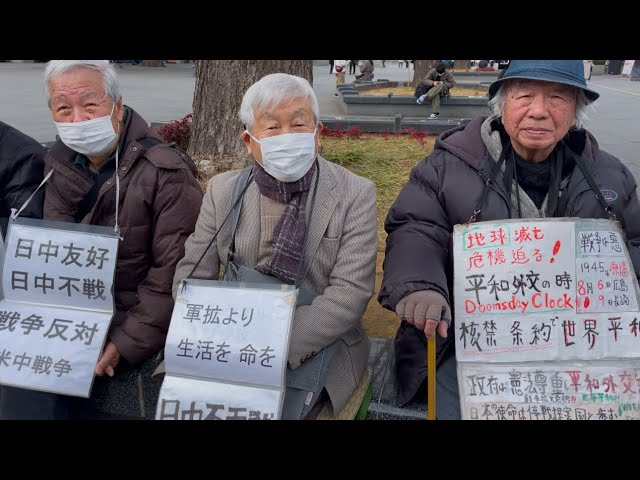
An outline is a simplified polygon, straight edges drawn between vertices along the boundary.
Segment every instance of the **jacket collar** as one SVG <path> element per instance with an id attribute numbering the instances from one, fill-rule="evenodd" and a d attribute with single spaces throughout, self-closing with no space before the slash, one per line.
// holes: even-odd
<path id="1" fill-rule="evenodd" d="M 473 120 L 466 125 L 455 128 L 441 134 L 436 141 L 436 149 L 449 151 L 476 170 L 481 170 L 485 155 L 489 155 L 494 162 L 499 159 L 502 148 L 502 141 L 500 132 L 503 128 L 500 121 L 501 117 L 495 114 L 488 117 L 479 117 Z M 599 149 L 597 142 L 593 135 L 585 129 L 571 129 L 563 140 L 573 153 L 584 157 L 594 170 Z"/>
<path id="2" fill-rule="evenodd" d="M 147 137 L 153 137 L 162 140 L 154 131 L 149 128 L 145 120 L 134 110 L 125 105 L 125 119 L 122 136 L 119 141 L 119 174 L 121 179 L 126 176 L 135 162 L 147 151 L 138 141 Z M 62 141 L 58 140 L 47 154 L 47 159 L 53 169 L 70 179 L 81 191 L 88 192 L 93 185 L 93 181 L 89 175 L 74 166 L 74 160 L 77 153 L 65 145 Z M 105 183 L 99 195 L 112 185 Z"/>

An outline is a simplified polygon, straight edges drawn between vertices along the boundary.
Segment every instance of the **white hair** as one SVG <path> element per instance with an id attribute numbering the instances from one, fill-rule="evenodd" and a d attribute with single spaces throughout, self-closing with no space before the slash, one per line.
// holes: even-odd
<path id="1" fill-rule="evenodd" d="M 47 63 L 44 73 L 44 88 L 48 106 L 51 108 L 50 83 L 53 79 L 60 75 L 70 71 L 83 68 L 91 70 L 98 71 L 101 75 L 103 85 L 106 95 L 110 97 L 114 103 L 121 99 L 121 92 L 117 76 L 113 65 L 107 60 L 52 60 Z"/>
<path id="2" fill-rule="evenodd" d="M 319 108 L 317 98 L 313 89 L 307 80 L 301 77 L 283 73 L 273 73 L 265 76 L 248 88 L 243 98 L 239 113 L 240 120 L 248 131 L 251 131 L 255 120 L 254 112 L 270 107 L 278 107 L 299 99 L 309 99 L 311 103 L 315 124 L 319 122 Z"/>
<path id="3" fill-rule="evenodd" d="M 578 91 L 576 99 L 576 114 L 575 112 L 576 121 L 575 128 L 581 129 L 588 118 L 587 114 L 589 109 L 595 111 L 591 101 L 586 96 L 584 92 L 581 88 L 575 87 Z M 489 106 L 494 114 L 502 116 L 506 100 L 507 91 L 505 85 L 509 82 L 503 82 L 494 96 L 489 102 Z M 527 82 L 525 80 L 518 83 Z"/>

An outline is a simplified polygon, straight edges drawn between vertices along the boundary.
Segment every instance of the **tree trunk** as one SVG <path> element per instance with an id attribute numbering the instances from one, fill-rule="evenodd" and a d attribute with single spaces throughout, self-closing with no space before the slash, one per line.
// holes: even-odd
<path id="1" fill-rule="evenodd" d="M 465 71 L 469 69 L 470 60 L 454 60 L 454 70 L 457 71 Z"/>
<path id="2" fill-rule="evenodd" d="M 415 70 L 413 80 L 413 87 L 416 87 L 424 78 L 431 69 L 435 67 L 437 60 L 415 60 Z"/>
<path id="3" fill-rule="evenodd" d="M 245 128 L 240 122 L 238 114 L 244 93 L 254 83 L 267 74 L 282 72 L 300 76 L 313 83 L 313 60 L 196 60 L 196 78 L 189 154 L 199 168 L 201 174 L 205 179 L 224 171 L 241 168 L 250 164 L 253 158 L 246 153 L 246 148 L 240 137 Z"/>

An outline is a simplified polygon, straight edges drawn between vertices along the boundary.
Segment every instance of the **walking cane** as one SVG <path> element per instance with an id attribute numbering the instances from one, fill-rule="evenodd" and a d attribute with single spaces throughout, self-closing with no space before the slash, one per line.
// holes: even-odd
<path id="1" fill-rule="evenodd" d="M 427 385 L 428 389 L 427 396 L 427 420 L 436 420 L 436 345 L 435 334 L 434 337 L 427 339 Z"/>

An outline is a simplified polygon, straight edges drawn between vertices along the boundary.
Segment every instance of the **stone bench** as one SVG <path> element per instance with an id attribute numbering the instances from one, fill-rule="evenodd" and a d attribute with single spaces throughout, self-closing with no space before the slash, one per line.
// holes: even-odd
<path id="1" fill-rule="evenodd" d="M 456 119 L 448 118 L 439 118 L 435 120 L 427 120 L 426 116 L 418 117 L 405 117 L 401 115 L 391 115 L 387 116 L 341 116 L 321 117 L 320 119 L 324 126 L 332 130 L 340 129 L 344 131 L 354 127 L 361 129 L 364 133 L 406 133 L 411 129 L 431 134 L 438 134 L 455 127 L 468 123 L 472 118 L 460 118 Z"/>
<path id="2" fill-rule="evenodd" d="M 493 82 L 492 81 L 498 80 L 499 70 L 491 71 L 455 71 L 455 69 L 452 73 L 457 82 L 458 79 L 464 80 L 485 81 Z"/>
<path id="3" fill-rule="evenodd" d="M 95 378 L 90 403 L 91 410 L 87 412 L 87 417 L 91 418 L 96 415 L 101 419 L 154 419 L 163 375 L 153 377 L 152 375 L 160 362 L 160 356 L 156 356 L 139 365 L 134 367 L 123 361 L 116 368 L 116 374 L 112 377 Z"/>
<path id="4" fill-rule="evenodd" d="M 430 104 L 417 105 L 414 95 L 395 95 L 391 92 L 386 95 L 360 95 L 361 91 L 408 85 L 408 82 L 391 82 L 383 78 L 374 82 L 364 82 L 360 84 L 341 84 L 337 88 L 346 106 L 346 113 L 350 116 L 393 116 L 400 115 L 404 117 L 425 118 L 431 113 Z M 440 118 L 467 119 L 490 114 L 488 103 L 489 99 L 488 92 L 489 82 L 469 82 L 459 86 L 476 86 L 488 91 L 484 96 L 455 96 L 455 88 L 451 90 L 451 95 L 440 98 Z"/>
<path id="5" fill-rule="evenodd" d="M 384 88 L 409 87 L 413 87 L 413 83 L 408 81 L 392 81 L 385 79 L 381 79 L 371 82 L 366 82 L 346 84 L 347 83 L 337 86 L 338 90 L 342 89 L 349 90 L 355 90 L 356 92 L 367 91 Z M 478 87 L 487 91 L 493 82 L 491 81 L 467 79 L 464 79 L 460 81 L 456 80 L 456 85 L 462 87 Z"/>
<path id="6" fill-rule="evenodd" d="M 427 117 L 431 111 L 430 104 L 417 105 L 415 96 L 398 96 L 392 95 L 384 96 L 361 96 L 356 92 L 343 89 L 340 93 L 347 108 L 347 115 L 368 115 L 389 116 L 400 115 L 408 117 Z M 452 118 L 471 118 L 489 114 L 490 110 L 488 106 L 488 96 L 478 97 L 457 97 L 453 95 L 441 98 L 440 105 L 441 117 Z"/>
<path id="7" fill-rule="evenodd" d="M 425 420 L 427 416 L 427 403 L 411 403 L 401 408 L 397 403 L 397 385 L 395 374 L 394 339 L 370 337 L 371 347 L 369 359 L 369 367 L 372 372 L 371 384 L 372 388 L 372 397 L 366 419 L 371 420 Z"/>

